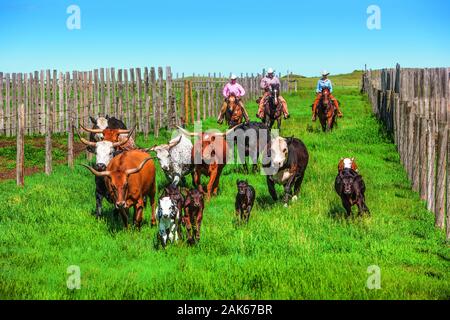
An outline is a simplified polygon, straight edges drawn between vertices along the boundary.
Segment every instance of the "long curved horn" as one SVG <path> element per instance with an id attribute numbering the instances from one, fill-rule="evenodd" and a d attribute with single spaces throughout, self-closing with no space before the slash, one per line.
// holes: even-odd
<path id="1" fill-rule="evenodd" d="M 119 134 L 127 134 L 132 130 L 125 129 L 116 129 Z"/>
<path id="2" fill-rule="evenodd" d="M 129 169 L 128 168 L 125 172 L 126 175 L 130 175 L 139 172 L 149 160 L 154 159 L 151 157 L 147 157 L 149 158 L 144 159 L 141 163 L 137 168 Z"/>
<path id="3" fill-rule="evenodd" d="M 79 137 L 80 141 L 86 145 L 93 147 L 96 147 L 96 142 L 89 141 L 85 139 L 82 137 L 81 136 L 78 130 L 79 129 L 76 129 L 78 137 Z"/>
<path id="4" fill-rule="evenodd" d="M 104 131 L 101 129 L 92 129 L 86 128 L 82 125 L 80 123 L 80 127 L 84 130 L 91 133 L 101 133 Z"/>
<path id="5" fill-rule="evenodd" d="M 176 127 L 185 135 L 190 136 L 198 136 L 202 134 L 200 133 L 194 132 L 192 133 L 184 129 L 179 126 Z"/>
<path id="6" fill-rule="evenodd" d="M 128 142 L 136 127 L 136 125 L 129 133 L 126 139 L 125 140 L 113 143 L 113 147 L 116 148 L 121 146 L 127 143 Z"/>
<path id="7" fill-rule="evenodd" d="M 91 167 L 87 165 L 83 164 L 80 165 L 86 168 L 92 172 L 95 176 L 101 177 L 108 176 L 110 175 L 110 171 L 103 171 L 101 172 L 97 171 Z"/>
<path id="8" fill-rule="evenodd" d="M 224 133 L 214 133 L 211 135 L 226 136 L 236 129 L 236 128 L 241 125 L 239 124 L 229 129 Z"/>
<path id="9" fill-rule="evenodd" d="M 178 144 L 180 143 L 182 137 L 180 134 L 180 138 L 178 140 L 168 144 L 168 148 L 170 149 L 174 147 Z"/>

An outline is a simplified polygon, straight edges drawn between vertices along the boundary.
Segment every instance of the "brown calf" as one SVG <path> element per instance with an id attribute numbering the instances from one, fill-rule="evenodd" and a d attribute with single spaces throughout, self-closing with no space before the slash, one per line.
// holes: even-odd
<path id="1" fill-rule="evenodd" d="M 193 239 L 194 231 L 191 225 L 194 225 L 195 233 L 195 238 L 198 242 L 200 239 L 200 232 L 202 221 L 204 205 L 203 195 L 204 193 L 201 186 L 197 189 L 191 189 L 188 193 L 185 200 L 184 204 L 184 208 L 185 212 L 183 219 L 184 223 L 186 226 L 186 231 L 189 244 L 194 244 L 195 240 Z"/>

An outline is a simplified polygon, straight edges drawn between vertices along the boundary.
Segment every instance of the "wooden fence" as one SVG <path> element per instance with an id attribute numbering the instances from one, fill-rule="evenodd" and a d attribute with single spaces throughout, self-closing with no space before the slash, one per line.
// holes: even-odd
<path id="1" fill-rule="evenodd" d="M 191 77 L 173 77 L 170 67 L 150 68 L 145 67 L 125 69 L 103 68 L 82 72 L 62 72 L 47 70 L 36 71 L 28 74 L 16 73 L 0 73 L 0 135 L 15 136 L 18 130 L 18 113 L 20 104 L 24 104 L 25 135 L 45 135 L 50 127 L 52 133 L 62 133 L 69 132 L 71 123 L 76 126 L 80 124 L 89 125 L 89 116 L 108 115 L 122 119 L 128 127 L 137 126 L 137 131 L 146 135 L 151 132 L 157 135 L 160 128 L 186 123 L 217 115 L 222 99 L 221 90 L 227 79 L 216 73 L 205 76 L 195 75 Z M 239 81 L 247 91 L 246 99 L 255 99 L 260 93 L 259 82 L 262 75 L 242 74 Z M 285 92 L 291 89 L 287 80 L 282 80 L 282 88 Z M 189 90 L 188 96 L 183 92 Z"/>
<path id="2" fill-rule="evenodd" d="M 450 68 L 417 69 L 401 68 L 398 64 L 395 69 L 369 70 L 363 76 L 363 90 L 367 93 L 375 115 L 385 124 L 387 129 L 392 135 L 400 155 L 400 159 L 406 170 L 414 190 L 420 193 L 421 198 L 427 202 L 427 209 L 435 213 L 435 226 L 442 229 L 446 224 L 446 238 L 450 240 L 450 180 L 448 176 L 450 168 L 450 142 L 449 138 L 450 104 L 450 84 L 449 80 Z"/>
<path id="3" fill-rule="evenodd" d="M 56 133 L 68 134 L 68 152 L 67 159 L 69 167 L 73 167 L 74 159 L 74 129 L 80 125 L 91 126 L 89 116 L 107 115 L 116 117 L 124 121 L 129 128 L 136 126 L 136 132 L 143 133 L 146 140 L 151 132 L 157 137 L 161 128 L 171 129 L 178 125 L 183 125 L 211 117 L 216 117 L 223 100 L 222 89 L 227 80 L 221 74 L 211 73 L 206 76 L 194 75 L 186 78 L 183 74 L 174 78 L 170 67 L 149 68 L 145 67 L 125 69 L 103 68 L 82 72 L 76 71 L 63 73 L 56 70 L 37 71 L 28 74 L 16 73 L 0 73 L 0 134 L 8 137 L 15 136 L 17 140 L 17 153 L 16 176 L 18 185 L 24 185 L 24 135 L 45 135 L 46 146 L 45 173 L 52 174 L 52 135 Z M 241 74 L 239 81 L 246 91 L 245 100 L 255 100 L 261 93 L 260 85 L 261 75 Z M 290 91 L 289 80 L 281 80 L 283 91 Z"/>

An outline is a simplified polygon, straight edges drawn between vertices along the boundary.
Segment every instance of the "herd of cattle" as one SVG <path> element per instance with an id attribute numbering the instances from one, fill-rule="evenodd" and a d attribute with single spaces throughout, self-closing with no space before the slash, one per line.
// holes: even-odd
<path id="1" fill-rule="evenodd" d="M 220 175 L 229 160 L 228 155 L 237 150 L 247 172 L 246 158 L 251 157 L 255 168 L 258 158 L 262 158 L 262 171 L 266 177 L 269 193 L 273 199 L 277 201 L 276 183 L 284 187 L 283 201 L 286 207 L 289 202 L 297 200 L 309 158 L 307 149 L 303 142 L 296 138 L 272 137 L 268 128 L 262 123 L 250 122 L 233 127 L 225 132 L 190 132 L 178 126 L 178 134 L 166 144 L 160 145 L 147 149 L 138 149 L 132 138 L 133 130 L 128 130 L 122 121 L 112 117 L 101 117 L 97 119 L 91 118 L 93 124 L 92 128 L 80 127 L 91 134 L 88 141 L 78 133 L 80 140 L 87 145 L 88 150 L 96 155 L 96 164 L 92 167 L 83 165 L 95 175 L 96 193 L 96 213 L 98 217 L 102 215 L 102 200 L 105 198 L 115 206 L 115 210 L 120 213 L 125 227 L 128 227 L 129 209 L 134 208 L 134 223 L 137 228 L 141 226 L 145 204 L 150 201 L 152 216 L 150 225 L 159 225 L 158 239 L 164 248 L 169 241 L 173 242 L 183 238 L 183 225 L 186 230 L 187 242 L 192 245 L 199 240 L 205 202 L 218 192 Z M 358 207 L 359 213 L 368 212 L 364 197 L 365 186 L 353 159 L 345 158 L 339 162 L 335 187 L 348 214 L 355 203 Z M 255 189 L 244 180 L 238 180 L 235 206 L 236 214 L 247 223 L 256 197 Z M 150 152 L 154 152 L 159 163 L 169 182 L 168 186 L 164 188 L 158 200 L 156 198 L 156 168 Z M 185 177 L 192 173 L 193 188 L 189 190 L 181 187 L 185 182 Z M 209 176 L 209 180 L 205 192 L 201 184 L 201 175 Z M 257 143 L 247 136 L 248 131 L 255 134 Z M 198 138 L 193 144 L 192 137 Z M 246 138 L 239 139 L 240 135 Z"/>

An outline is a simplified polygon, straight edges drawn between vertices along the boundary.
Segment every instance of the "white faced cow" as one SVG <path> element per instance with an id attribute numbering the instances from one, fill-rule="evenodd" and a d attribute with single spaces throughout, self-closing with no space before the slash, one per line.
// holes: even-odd
<path id="1" fill-rule="evenodd" d="M 178 208 L 176 202 L 169 197 L 164 197 L 158 200 L 157 217 L 159 225 L 159 229 L 158 238 L 164 248 L 166 245 L 169 239 L 172 243 L 178 240 L 177 223 L 180 219 L 180 213 Z"/>
<path id="2" fill-rule="evenodd" d="M 191 140 L 182 134 L 174 138 L 167 144 L 152 147 L 150 151 L 155 151 L 161 167 L 164 172 L 173 185 L 177 186 L 180 180 L 193 171 L 193 166 L 191 160 L 191 154 L 193 146 Z"/>
<path id="3" fill-rule="evenodd" d="M 309 157 L 306 147 L 303 142 L 295 138 L 289 138 L 277 137 L 272 139 L 271 140 L 267 155 L 270 161 L 269 163 L 262 166 L 267 176 L 267 181 L 269 192 L 273 199 L 277 201 L 277 194 L 275 188 L 275 184 L 279 184 L 283 185 L 285 194 L 283 200 L 286 207 L 290 199 L 296 202 L 304 176 L 305 171 L 308 163 Z M 293 193 L 291 191 L 292 187 L 294 188 Z"/>
<path id="4" fill-rule="evenodd" d="M 129 134 L 127 139 L 122 141 L 116 142 L 115 143 L 108 141 L 99 141 L 97 142 L 89 141 L 81 137 L 81 135 L 77 132 L 81 142 L 91 148 L 96 155 L 96 163 L 94 167 L 95 170 L 101 172 L 105 171 L 108 165 L 113 158 L 115 154 L 116 148 L 127 143 L 133 132 L 133 129 Z M 109 197 L 104 179 L 104 177 L 95 176 L 96 190 L 95 194 L 96 196 L 96 213 L 97 217 L 101 217 L 102 207 L 102 201 L 105 196 L 110 203 L 112 201 Z"/>

